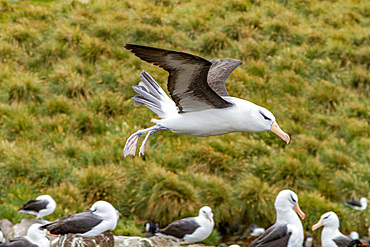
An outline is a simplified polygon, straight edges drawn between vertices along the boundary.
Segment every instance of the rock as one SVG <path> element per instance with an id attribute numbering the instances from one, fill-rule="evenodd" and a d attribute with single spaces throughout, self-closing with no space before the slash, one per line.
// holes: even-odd
<path id="1" fill-rule="evenodd" d="M 20 223 L 16 224 L 13 228 L 13 235 L 11 238 L 19 237 L 22 236 L 26 236 L 27 234 L 28 228 L 32 225 L 36 223 L 40 223 L 41 225 L 41 221 L 34 218 L 24 218 L 26 219 L 22 219 Z"/>
<path id="2" fill-rule="evenodd" d="M 4 237 L 6 238 L 4 239 L 11 239 L 12 237 L 13 231 L 13 227 L 14 227 L 13 223 L 6 219 L 2 219 L 0 222 L 0 228 L 3 233 Z"/>
<path id="3" fill-rule="evenodd" d="M 95 237 L 83 237 L 73 234 L 69 234 L 60 236 L 58 240 L 52 242 L 51 247 L 114 247 L 114 238 L 113 234 L 109 231 L 107 231 Z"/>
<path id="4" fill-rule="evenodd" d="M 161 237 L 154 236 L 150 238 L 133 237 L 121 236 L 114 236 L 115 242 L 114 247 L 203 247 L 206 245 L 200 244 L 196 244 L 185 242 L 177 242 L 169 238 Z"/>

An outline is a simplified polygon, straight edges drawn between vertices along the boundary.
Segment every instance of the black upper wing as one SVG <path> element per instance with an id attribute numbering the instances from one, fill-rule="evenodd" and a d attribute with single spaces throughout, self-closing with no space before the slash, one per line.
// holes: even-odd
<path id="1" fill-rule="evenodd" d="M 351 241 L 352 239 L 350 237 L 346 236 L 340 236 L 332 240 L 336 243 L 336 245 L 339 247 L 347 247 Z"/>
<path id="2" fill-rule="evenodd" d="M 254 240 L 250 246 L 251 247 L 286 247 L 288 243 L 291 233 L 288 233 L 287 225 L 277 225 L 275 224 L 266 230 L 264 234 L 263 234 L 255 240 Z"/>
<path id="3" fill-rule="evenodd" d="M 51 223 L 41 226 L 41 228 L 49 230 L 53 234 L 60 234 L 62 235 L 70 233 L 76 234 L 77 233 L 83 234 L 89 231 L 94 227 L 103 221 L 98 215 L 93 214 L 91 210 L 87 210 L 87 211 L 80 213 L 65 216 Z"/>
<path id="4" fill-rule="evenodd" d="M 10 240 L 4 245 L 0 245 L 1 246 L 18 247 L 38 247 L 38 245 L 36 245 L 27 240 L 25 237 L 17 237 Z"/>
<path id="5" fill-rule="evenodd" d="M 354 206 L 362 207 L 361 203 L 359 202 L 361 201 L 349 200 L 345 202 L 345 205 L 349 205 Z"/>
<path id="6" fill-rule="evenodd" d="M 231 106 L 233 104 L 221 98 L 210 86 L 207 81 L 208 73 L 212 65 L 212 63 L 200 57 L 191 54 L 144 46 L 130 44 L 126 44 L 124 47 L 132 52 L 141 59 L 148 62 L 161 67 L 169 73 L 168 82 L 168 89 L 172 98 L 181 112 L 192 111 L 198 111 L 213 108 L 223 108 Z"/>
<path id="7" fill-rule="evenodd" d="M 193 217 L 189 217 L 191 218 L 186 218 L 176 221 L 173 222 L 166 227 L 162 229 L 159 229 L 158 232 L 167 235 L 173 236 L 177 238 L 181 239 L 187 234 L 191 234 L 200 226 Z"/>
<path id="8" fill-rule="evenodd" d="M 18 210 L 33 211 L 38 212 L 43 209 L 45 209 L 49 202 L 46 200 L 31 200 L 27 202 L 23 205 L 23 207 Z"/>

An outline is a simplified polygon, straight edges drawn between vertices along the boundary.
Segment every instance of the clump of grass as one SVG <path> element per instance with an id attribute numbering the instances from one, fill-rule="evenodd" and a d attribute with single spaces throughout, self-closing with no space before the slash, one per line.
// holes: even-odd
<path id="1" fill-rule="evenodd" d="M 77 174 L 78 180 L 78 186 L 84 200 L 91 204 L 99 200 L 114 201 L 115 193 L 118 189 L 117 184 L 111 177 L 116 177 L 114 170 L 106 169 L 101 169 L 100 167 L 90 166 L 86 167 L 88 168 L 80 169 Z"/>
<path id="2" fill-rule="evenodd" d="M 33 28 L 32 27 L 20 24 L 15 24 L 10 26 L 9 26 L 7 31 L 6 32 L 5 36 L 8 41 L 15 41 L 19 43 L 21 45 L 29 45 L 34 46 L 40 43 L 39 37 L 40 37 L 38 32 Z"/>
<path id="3" fill-rule="evenodd" d="M 212 31 L 214 32 L 209 32 L 205 33 L 200 37 L 199 38 L 198 50 L 202 53 L 206 54 L 210 54 L 220 50 L 224 49 L 228 46 L 229 42 L 227 37 L 224 33 L 218 32 L 216 32 Z"/>
<path id="4" fill-rule="evenodd" d="M 43 102 L 43 99 L 41 95 L 43 87 L 42 86 L 42 82 L 37 75 L 30 73 L 26 73 L 16 76 L 12 81 L 8 81 L 8 101 L 13 102 L 26 102 L 28 101 Z"/>
<path id="5" fill-rule="evenodd" d="M 92 104 L 91 108 L 97 113 L 101 113 L 107 116 L 112 116 L 121 115 L 125 113 L 125 102 L 121 96 L 117 94 L 110 93 L 106 95 L 104 95 L 98 94 L 94 96 L 92 100 L 91 99 Z"/>
<path id="6" fill-rule="evenodd" d="M 87 35 L 84 35 L 81 40 L 79 44 L 79 51 L 81 55 L 81 57 L 92 63 L 96 62 L 100 56 L 107 54 L 110 52 L 108 47 L 107 47 L 105 43 L 98 38 L 91 37 Z"/>
<path id="7" fill-rule="evenodd" d="M 67 114 L 67 115 L 71 112 L 72 108 L 71 104 L 65 96 L 53 96 L 53 97 L 47 100 L 46 103 L 46 110 L 49 115 L 62 114 Z"/>
<path id="8" fill-rule="evenodd" d="M 261 225 L 269 225 L 273 223 L 272 216 L 275 210 L 273 205 L 278 192 L 276 188 L 270 186 L 270 185 L 251 175 L 244 174 L 241 180 L 237 185 L 237 194 L 235 195 L 238 201 L 244 202 L 238 207 L 238 212 L 242 220 L 248 224 L 252 224 L 254 222 L 260 222 Z"/>

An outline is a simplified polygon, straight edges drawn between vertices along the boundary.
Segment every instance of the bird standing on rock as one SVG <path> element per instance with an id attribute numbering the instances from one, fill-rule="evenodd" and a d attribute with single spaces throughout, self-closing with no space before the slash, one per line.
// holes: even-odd
<path id="1" fill-rule="evenodd" d="M 117 224 L 119 217 L 114 207 L 109 203 L 105 201 L 99 201 L 94 203 L 91 208 L 84 212 L 65 216 L 55 221 L 40 227 L 42 229 L 47 229 L 51 234 L 56 235 L 64 235 L 70 233 L 78 235 L 84 237 L 93 237 L 98 235 L 106 231 L 110 230 L 114 230 Z"/>
<path id="2" fill-rule="evenodd" d="M 191 217 L 178 220 L 173 222 L 166 227 L 162 229 L 157 229 L 156 235 L 160 237 L 162 236 L 166 236 L 177 241 L 181 239 L 185 240 L 185 241 L 193 243 L 201 241 L 209 237 L 212 232 L 214 225 L 213 216 L 211 208 L 207 206 L 203 206 L 199 211 L 199 215 L 196 217 Z"/>
<path id="3" fill-rule="evenodd" d="M 162 130 L 170 130 L 175 133 L 184 135 L 201 137 L 219 135 L 235 132 L 257 132 L 272 131 L 286 142 L 290 143 L 290 137 L 280 129 L 273 114 L 268 110 L 251 102 L 242 99 L 229 96 L 225 86 L 225 81 L 236 67 L 243 63 L 239 60 L 228 58 L 208 60 L 191 54 L 145 46 L 130 44 L 124 46 L 141 59 L 148 62 L 161 67 L 169 73 L 168 82 L 168 87 L 172 100 L 167 95 L 164 91 L 150 75 L 144 71 L 140 73 L 141 83 L 132 87 L 138 95 L 133 97 L 135 106 L 144 105 L 157 114 L 160 119 L 151 119 L 157 125 L 136 132 L 129 137 L 123 150 L 124 156 L 135 155 L 139 137 L 144 133 L 148 133 L 140 148 L 139 156 L 144 154 L 146 142 L 151 135 Z"/>

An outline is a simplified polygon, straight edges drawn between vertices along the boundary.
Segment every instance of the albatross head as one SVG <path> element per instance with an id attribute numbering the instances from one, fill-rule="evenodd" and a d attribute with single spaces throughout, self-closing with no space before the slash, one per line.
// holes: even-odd
<path id="1" fill-rule="evenodd" d="M 273 132 L 281 138 L 288 144 L 290 142 L 290 138 L 288 134 L 281 130 L 279 126 L 276 122 L 274 115 L 268 110 L 262 107 L 259 107 L 258 112 L 255 117 L 259 120 L 255 122 L 258 128 L 261 128 L 261 131 L 269 131 L 269 130 Z"/>
<path id="2" fill-rule="evenodd" d="M 322 226 L 326 227 L 330 227 L 339 228 L 339 219 L 337 215 L 333 212 L 331 211 L 326 213 L 321 216 L 319 221 L 314 225 L 312 227 L 312 231 L 313 231 Z"/>
<path id="3" fill-rule="evenodd" d="M 298 202 L 298 196 L 293 191 L 289 190 L 284 190 L 280 192 L 276 198 L 274 206 L 275 206 L 276 210 L 280 210 L 285 211 L 286 208 L 290 208 L 294 209 L 299 216 L 303 219 L 305 219 L 305 215 L 301 209 L 300 208 Z"/>
<path id="4" fill-rule="evenodd" d="M 27 237 L 31 240 L 36 242 L 43 238 L 47 239 L 46 234 L 47 230 L 45 229 L 41 229 L 39 228 L 43 225 L 42 224 L 36 223 L 32 225 L 31 225 L 27 231 Z"/>
<path id="5" fill-rule="evenodd" d="M 211 222 L 213 221 L 213 215 L 212 210 L 209 206 L 206 206 L 202 207 L 199 211 L 199 217 L 203 217 L 207 219 Z"/>
<path id="6" fill-rule="evenodd" d="M 106 219 L 114 219 L 116 222 L 118 219 L 118 211 L 109 203 L 105 201 L 98 201 L 94 203 L 90 209 L 93 213 Z"/>

